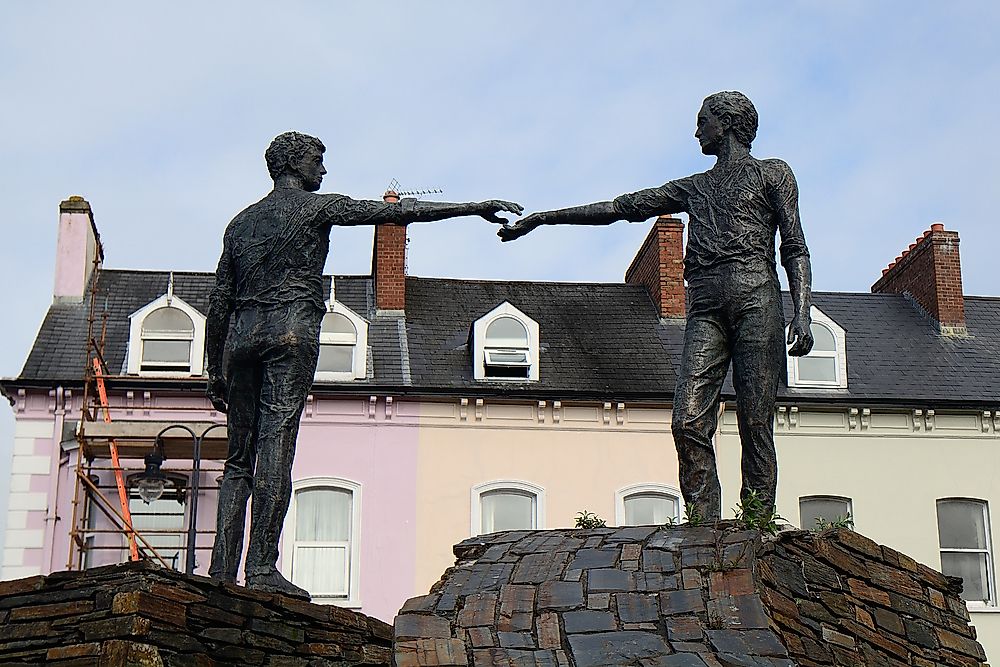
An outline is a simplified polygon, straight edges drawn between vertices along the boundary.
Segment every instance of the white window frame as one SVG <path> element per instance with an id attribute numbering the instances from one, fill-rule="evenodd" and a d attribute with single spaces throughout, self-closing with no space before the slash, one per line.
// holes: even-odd
<path id="1" fill-rule="evenodd" d="M 621 488 L 615 492 L 615 521 L 617 526 L 625 526 L 625 500 L 629 497 L 636 495 L 649 494 L 665 495 L 674 498 L 677 509 L 676 516 L 673 517 L 675 522 L 679 523 L 684 514 L 684 503 L 681 491 L 676 487 L 661 483 L 638 483 Z"/>
<path id="2" fill-rule="evenodd" d="M 996 610 L 998 604 L 992 543 L 989 509 L 988 501 L 980 498 L 960 497 L 945 497 L 936 499 L 935 504 L 935 511 L 936 527 L 940 530 L 938 522 L 937 507 L 939 503 L 951 501 L 978 503 L 983 511 L 983 515 L 986 549 L 978 549 L 943 548 L 940 544 L 940 536 L 938 540 L 939 566 L 939 571 L 942 565 L 940 557 L 944 553 L 985 553 L 987 569 L 986 576 L 986 585 L 989 601 L 966 601 L 967 609 L 972 610 Z"/>
<path id="3" fill-rule="evenodd" d="M 472 537 L 482 534 L 482 495 L 497 491 L 509 491 L 533 496 L 535 512 L 533 530 L 545 530 L 545 489 L 535 484 L 521 480 L 502 479 L 484 483 L 473 486 L 471 490 L 471 516 L 470 529 Z"/>
<path id="4" fill-rule="evenodd" d="M 475 380 L 495 382 L 516 382 L 539 381 L 539 346 L 540 336 L 538 323 L 508 302 L 503 302 L 495 308 L 473 322 L 473 374 Z M 503 317 L 509 317 L 518 321 L 525 327 L 528 335 L 528 348 L 506 348 L 498 347 L 492 348 L 486 346 L 486 332 L 492 322 Z M 487 351 L 513 349 L 525 352 L 527 357 L 527 377 L 488 377 L 486 373 Z"/>
<path id="5" fill-rule="evenodd" d="M 342 382 L 367 378 L 367 352 L 368 322 L 349 308 L 337 301 L 330 301 L 327 307 L 327 314 L 336 313 L 346 317 L 352 324 L 356 331 L 356 341 L 351 343 L 345 334 L 327 333 L 320 332 L 320 345 L 353 345 L 352 371 L 316 371 L 315 380 L 321 381 Z"/>
<path id="6" fill-rule="evenodd" d="M 150 377 L 181 377 L 202 376 L 204 369 L 206 317 L 179 297 L 168 293 L 147 304 L 129 316 L 130 324 L 129 344 L 126 359 L 126 373 Z M 158 309 L 167 307 L 179 309 L 191 318 L 194 327 L 190 350 L 190 361 L 188 369 L 150 371 L 141 369 L 142 361 L 142 326 L 146 317 Z M 182 340 L 189 340 L 186 336 Z"/>
<path id="7" fill-rule="evenodd" d="M 313 604 L 329 604 L 347 608 L 361 608 L 362 604 L 360 593 L 361 547 L 361 517 L 362 489 L 361 483 L 338 477 L 311 477 L 293 481 L 291 501 L 286 515 L 283 529 L 282 544 L 281 573 L 290 581 L 292 580 L 296 544 L 295 535 L 297 500 L 296 492 L 313 489 L 330 489 L 348 491 L 352 494 L 351 539 L 347 551 L 347 560 L 349 589 L 346 597 L 312 596 Z"/>
<path id="8" fill-rule="evenodd" d="M 824 352 L 812 351 L 807 357 L 815 358 L 819 357 L 835 359 L 835 365 L 836 379 L 831 381 L 800 380 L 798 365 L 800 357 L 788 355 L 787 372 L 787 378 L 788 386 L 794 388 L 833 388 L 848 389 L 846 331 L 833 320 L 815 306 L 811 306 L 810 312 L 813 325 L 825 327 L 833 336 L 835 343 L 835 350 L 831 352 Z M 786 327 L 785 334 L 787 340 L 788 327 Z"/>
<path id="9" fill-rule="evenodd" d="M 843 518 L 850 518 L 853 524 L 855 520 L 853 504 L 853 499 L 847 496 L 832 494 L 811 494 L 798 497 L 799 521 L 801 525 L 803 521 L 802 512 L 802 501 L 818 500 L 841 501 L 846 501 L 847 504 L 849 517 Z M 812 525 L 808 526 L 800 525 L 800 529 L 805 530 L 815 530 L 816 526 Z"/>

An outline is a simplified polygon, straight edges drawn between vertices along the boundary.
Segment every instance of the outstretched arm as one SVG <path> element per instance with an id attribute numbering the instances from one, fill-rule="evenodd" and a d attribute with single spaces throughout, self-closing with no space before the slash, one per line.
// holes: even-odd
<path id="1" fill-rule="evenodd" d="M 391 201 L 355 200 L 344 196 L 330 195 L 331 200 L 324 208 L 326 220 L 332 225 L 349 226 L 388 224 L 397 224 L 402 225 L 417 222 L 431 222 L 450 218 L 468 216 L 479 216 L 488 221 L 503 224 L 509 222 L 497 214 L 503 212 L 520 215 L 524 208 L 520 204 L 501 200 L 489 200 L 481 202 L 463 203 L 433 202 L 420 201 L 407 198 L 397 202 Z"/>
<path id="2" fill-rule="evenodd" d="M 228 389 L 223 366 L 224 351 L 228 335 L 230 317 L 234 309 L 234 276 L 231 259 L 231 233 L 227 230 L 224 239 L 224 247 L 216 272 L 216 283 L 210 295 L 210 303 L 206 326 L 206 343 L 208 386 L 207 395 L 215 408 L 221 412 L 227 412 Z"/>
<path id="3" fill-rule="evenodd" d="M 539 226 L 563 224 L 578 225 L 608 225 L 621 220 L 640 222 L 656 215 L 681 212 L 685 209 L 682 181 L 673 181 L 657 188 L 651 188 L 620 196 L 613 200 L 556 210 L 534 213 L 511 225 L 506 225 L 497 232 L 502 241 L 511 241 L 525 235 Z"/>

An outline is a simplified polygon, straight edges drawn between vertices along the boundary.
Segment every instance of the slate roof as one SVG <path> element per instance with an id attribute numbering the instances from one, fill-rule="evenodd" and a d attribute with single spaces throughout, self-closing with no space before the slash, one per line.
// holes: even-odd
<path id="1" fill-rule="evenodd" d="M 369 276 L 335 276 L 337 299 L 369 321 L 369 377 L 362 381 L 320 384 L 331 391 L 367 391 L 379 388 L 426 394 L 573 396 L 613 399 L 666 399 L 672 394 L 683 345 L 684 323 L 660 320 L 644 288 L 627 284 L 465 280 L 407 277 L 406 315 L 375 314 L 372 282 Z M 903 296 L 887 294 L 814 292 L 814 304 L 847 331 L 849 389 L 812 390 L 779 388 L 784 400 L 836 402 L 955 403 L 1000 408 L 1000 297 L 965 297 L 968 337 L 939 336 L 932 322 Z M 470 348 L 472 322 L 506 300 L 540 324 L 540 381 L 522 384 L 474 381 Z M 51 305 L 18 379 L 4 381 L 5 386 L 82 383 L 89 303 Z M 170 273 L 104 269 L 99 278 L 98 316 L 107 311 L 105 358 L 112 372 L 122 372 L 127 348 L 128 316 L 166 292 Z M 205 314 L 214 277 L 212 273 L 174 272 L 174 294 Z M 731 383 L 727 382 L 723 398 L 732 399 Z"/>

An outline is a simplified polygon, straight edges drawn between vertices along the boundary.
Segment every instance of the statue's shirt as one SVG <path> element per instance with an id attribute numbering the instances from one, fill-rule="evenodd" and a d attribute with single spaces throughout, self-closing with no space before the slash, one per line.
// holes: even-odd
<path id="1" fill-rule="evenodd" d="M 397 204 L 354 199 L 338 194 L 316 194 L 293 188 L 276 188 L 263 199 L 238 214 L 227 227 L 212 301 L 219 302 L 225 312 L 256 306 L 274 306 L 302 302 L 311 303 L 317 310 L 324 311 L 322 273 L 329 249 L 329 232 L 332 225 L 361 225 L 376 222 L 403 223 L 403 208 Z"/>
<path id="2" fill-rule="evenodd" d="M 741 161 L 724 169 L 715 169 L 666 183 L 662 186 L 620 196 L 614 200 L 615 209 L 625 220 L 642 221 L 656 215 L 685 212 L 689 215 L 688 237 L 685 258 L 685 277 L 690 279 L 713 267 L 736 261 L 754 267 L 760 265 L 775 266 L 775 232 L 781 235 L 781 263 L 786 266 L 792 259 L 809 255 L 799 219 L 797 186 L 789 165 L 778 159 L 761 160 L 748 156 Z"/>

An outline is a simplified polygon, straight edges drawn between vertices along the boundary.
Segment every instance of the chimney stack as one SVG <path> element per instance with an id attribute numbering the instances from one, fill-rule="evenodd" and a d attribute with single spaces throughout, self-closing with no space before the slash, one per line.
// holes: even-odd
<path id="1" fill-rule="evenodd" d="M 959 250 L 959 236 L 957 232 L 945 230 L 943 224 L 935 223 L 888 266 L 871 288 L 872 293 L 892 293 L 906 295 L 935 320 L 941 333 L 947 335 L 965 335 L 967 331 L 964 314 L 964 301 Z"/>
<path id="2" fill-rule="evenodd" d="M 103 262 L 103 250 L 95 224 L 90 204 L 82 196 L 72 196 L 61 202 L 57 240 L 53 302 L 78 303 L 83 301 L 96 263 Z"/>
<path id="3" fill-rule="evenodd" d="M 626 283 L 644 286 L 657 306 L 661 318 L 677 319 L 686 317 L 685 302 L 685 289 L 683 275 L 683 223 L 678 219 L 668 216 L 659 216 L 625 274 Z"/>
<path id="4" fill-rule="evenodd" d="M 381 311 L 405 311 L 406 225 L 381 224 L 375 226 L 372 268 L 376 302 L 376 310 Z M 399 203 L 399 195 L 390 189 L 383 196 L 383 200 L 388 203 Z"/>

